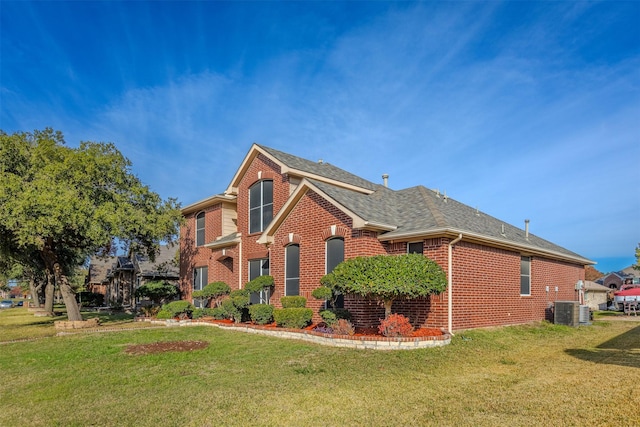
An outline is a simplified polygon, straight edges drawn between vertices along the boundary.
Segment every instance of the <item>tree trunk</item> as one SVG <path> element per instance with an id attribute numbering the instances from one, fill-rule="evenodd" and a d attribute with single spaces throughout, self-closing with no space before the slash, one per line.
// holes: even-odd
<path id="1" fill-rule="evenodd" d="M 384 301 L 385 315 L 385 319 L 389 317 L 392 313 L 391 311 L 393 300 L 386 300 Z"/>
<path id="2" fill-rule="evenodd" d="M 56 281 L 59 285 L 59 287 L 67 312 L 67 317 L 69 321 L 82 321 L 83 319 L 80 313 L 79 307 L 75 297 L 75 291 L 69 284 L 67 277 L 63 273 L 58 262 L 54 265 L 55 271 Z"/>
<path id="3" fill-rule="evenodd" d="M 55 286 L 53 276 L 50 272 L 47 272 L 47 281 L 44 286 L 45 286 L 44 292 L 45 296 L 45 301 L 44 308 L 47 313 L 52 316 L 54 315 L 53 308 Z"/>
<path id="4" fill-rule="evenodd" d="M 39 295 L 41 287 L 42 287 L 43 283 L 39 283 L 36 279 L 32 277 L 29 282 L 29 290 L 33 303 L 33 307 L 38 308 L 40 307 Z"/>

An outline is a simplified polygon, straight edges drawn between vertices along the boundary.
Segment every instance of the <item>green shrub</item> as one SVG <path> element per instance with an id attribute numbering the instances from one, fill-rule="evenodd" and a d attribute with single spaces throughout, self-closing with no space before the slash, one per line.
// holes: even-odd
<path id="1" fill-rule="evenodd" d="M 170 311 L 166 310 L 161 310 L 156 314 L 156 318 L 159 319 L 171 319 L 174 317 Z"/>
<path id="2" fill-rule="evenodd" d="M 275 309 L 273 315 L 273 316 L 277 326 L 282 327 L 296 329 L 301 329 L 310 323 L 313 315 L 313 310 L 309 308 L 299 307 L 292 308 Z"/>
<path id="3" fill-rule="evenodd" d="M 261 325 L 266 324 L 271 322 L 273 318 L 274 307 L 268 304 L 255 304 L 248 307 L 251 320 L 256 323 Z"/>
<path id="4" fill-rule="evenodd" d="M 195 291 L 192 293 L 192 297 L 201 301 L 204 306 L 207 306 L 213 301 L 215 307 L 219 307 L 222 297 L 230 293 L 230 287 L 224 282 L 219 281 L 210 283 L 201 290 Z"/>
<path id="5" fill-rule="evenodd" d="M 333 294 L 331 289 L 325 286 L 320 286 L 312 291 L 312 294 L 313 298 L 326 301 L 331 299 Z"/>
<path id="6" fill-rule="evenodd" d="M 215 319 L 219 320 L 228 318 L 229 317 L 223 307 L 216 307 L 211 309 L 211 316 Z"/>
<path id="7" fill-rule="evenodd" d="M 178 317 L 185 318 L 191 316 L 191 315 L 195 308 L 190 302 L 182 300 L 174 301 L 163 305 L 161 311 L 167 311 L 171 313 L 171 317 Z"/>
<path id="8" fill-rule="evenodd" d="M 323 320 L 323 321 L 329 325 L 331 325 L 337 321 L 338 320 L 336 315 L 333 311 L 329 310 L 323 310 L 319 312 L 319 314 Z"/>
<path id="9" fill-rule="evenodd" d="M 285 296 L 280 299 L 283 308 L 287 309 L 288 308 L 304 308 L 306 305 L 306 298 L 301 296 Z"/>
<path id="10" fill-rule="evenodd" d="M 176 285 L 168 282 L 158 281 L 152 281 L 138 287 L 134 293 L 137 298 L 147 298 L 157 305 L 161 304 L 165 301 L 173 299 L 179 295 L 179 290 Z"/>
<path id="11" fill-rule="evenodd" d="M 246 283 L 244 289 L 251 293 L 261 292 L 264 289 L 272 287 L 274 284 L 274 280 L 272 276 L 268 275 L 262 275 L 264 276 L 259 276 L 252 280 Z"/>
<path id="12" fill-rule="evenodd" d="M 406 337 L 411 336 L 414 329 L 410 323 L 408 318 L 400 314 L 391 314 L 386 318 L 381 320 L 381 324 L 378 328 L 381 334 L 387 337 Z"/>
<path id="13" fill-rule="evenodd" d="M 323 310 L 318 313 L 322 318 L 325 323 L 331 325 L 340 319 L 344 319 L 350 321 L 352 320 L 352 315 L 348 310 L 344 309 L 326 309 L 328 310 Z"/>
<path id="14" fill-rule="evenodd" d="M 250 293 L 245 289 L 233 290 L 229 295 L 229 297 L 222 301 L 220 308 L 224 311 L 226 318 L 233 319 L 237 323 L 241 322 L 246 317 L 247 309 L 250 299 Z"/>
<path id="15" fill-rule="evenodd" d="M 209 316 L 213 317 L 213 313 L 214 309 L 212 308 L 197 308 L 193 311 L 192 315 L 192 319 L 199 319 L 204 317 Z"/>

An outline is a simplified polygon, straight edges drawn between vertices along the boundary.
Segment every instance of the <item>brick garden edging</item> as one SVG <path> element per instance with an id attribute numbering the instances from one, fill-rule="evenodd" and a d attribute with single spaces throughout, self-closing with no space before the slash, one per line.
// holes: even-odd
<path id="1" fill-rule="evenodd" d="M 223 329 L 278 337 L 288 339 L 296 339 L 328 346 L 361 349 L 388 350 L 407 350 L 438 347 L 450 344 L 452 335 L 445 333 L 440 336 L 416 337 L 404 337 L 392 338 L 382 337 L 337 335 L 297 329 L 275 328 L 267 328 L 262 326 L 246 324 L 235 325 L 231 324 L 224 324 L 195 320 L 161 320 L 145 318 L 137 318 L 136 321 L 145 321 L 162 324 L 172 327 L 179 326 L 213 326 Z"/>

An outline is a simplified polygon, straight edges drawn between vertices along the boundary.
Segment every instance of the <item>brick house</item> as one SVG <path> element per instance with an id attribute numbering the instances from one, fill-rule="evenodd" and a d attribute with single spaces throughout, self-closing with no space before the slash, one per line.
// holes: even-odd
<path id="1" fill-rule="evenodd" d="M 528 225 L 522 230 L 423 186 L 394 191 L 385 185 L 375 184 L 327 163 L 310 161 L 254 143 L 224 192 L 184 207 L 182 211 L 186 221 L 181 230 L 180 245 L 180 285 L 185 299 L 191 299 L 191 292 L 213 281 L 224 281 L 235 290 L 259 275 L 268 274 L 274 276 L 275 286 L 271 295 L 252 295 L 252 302 L 267 301 L 278 308 L 283 295 L 302 295 L 308 299 L 307 306 L 319 312 L 323 302 L 312 299 L 311 292 L 318 287 L 320 278 L 344 259 L 382 254 L 421 253 L 437 262 L 448 273 L 449 287 L 443 294 L 415 300 L 394 302 L 393 311 L 408 316 L 414 326 L 437 327 L 453 331 L 478 327 L 518 324 L 550 318 L 549 306 L 556 300 L 578 300 L 575 284 L 584 278 L 584 267 L 594 262 L 528 232 Z M 345 294 L 342 304 L 353 314 L 355 326 L 375 326 L 384 315 L 384 309 L 373 301 Z"/>

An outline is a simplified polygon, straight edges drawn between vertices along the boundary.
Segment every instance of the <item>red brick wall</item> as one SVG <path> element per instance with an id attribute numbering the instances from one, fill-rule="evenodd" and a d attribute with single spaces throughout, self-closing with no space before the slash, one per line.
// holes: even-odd
<path id="1" fill-rule="evenodd" d="M 280 307 L 280 298 L 284 295 L 285 265 L 285 248 L 289 241 L 289 233 L 294 233 L 299 242 L 300 248 L 300 295 L 307 298 L 307 307 L 314 309 L 316 320 L 320 319 L 316 313 L 321 309 L 323 301 L 315 300 L 311 294 L 313 290 L 320 286 L 320 278 L 326 274 L 326 239 L 331 236 L 331 226 L 336 226 L 336 235 L 344 237 L 345 259 L 357 256 L 382 254 L 386 253 L 383 246 L 377 238 L 376 233 L 363 231 L 351 231 L 351 219 L 313 191 L 309 191 L 299 202 L 274 235 L 274 244 L 270 247 L 271 267 L 271 273 L 275 281 L 275 289 L 271 301 L 276 307 Z"/>
<path id="2" fill-rule="evenodd" d="M 195 218 L 202 210 L 185 216 L 185 221 L 180 231 L 180 281 L 179 285 L 182 293 L 182 299 L 191 300 L 191 295 L 193 288 L 193 270 L 198 267 L 208 267 L 208 283 L 216 281 L 223 281 L 232 287 L 237 286 L 237 257 L 220 259 L 222 251 L 214 251 L 203 246 L 197 247 L 195 243 Z M 205 216 L 205 243 L 209 243 L 222 235 L 222 208 L 220 203 L 204 208 Z M 233 246 L 230 250 L 238 252 Z"/>
<path id="3" fill-rule="evenodd" d="M 262 233 L 257 233 L 249 234 L 249 216 L 248 212 L 249 200 L 249 189 L 252 185 L 261 180 L 269 179 L 273 179 L 273 216 L 275 217 L 288 199 L 290 187 L 288 177 L 281 174 L 279 166 L 261 154 L 259 154 L 254 160 L 248 168 L 245 174 L 241 179 L 238 188 L 237 205 L 238 213 L 237 218 L 238 230 L 242 237 L 242 280 L 241 287 L 248 282 L 248 262 L 251 257 L 261 257 L 265 252 L 265 246 L 256 242 Z"/>
<path id="4" fill-rule="evenodd" d="M 579 280 L 584 280 L 584 266 L 535 257 L 531 261 L 531 296 L 520 296 L 520 253 L 466 242 L 462 240 L 453 247 L 453 331 L 491 326 L 528 323 L 533 321 L 550 320 L 549 304 L 557 300 L 578 300 L 574 284 Z M 414 326 L 448 328 L 448 289 L 441 294 L 414 300 L 396 300 L 392 307 L 393 312 L 407 316 Z M 376 326 L 384 315 L 384 308 L 366 299 L 351 297 L 345 299 L 345 306 L 357 317 L 354 323 L 358 326 Z M 448 244 L 450 240 L 446 238 L 424 240 L 424 254 L 438 263 L 446 273 L 448 265 Z M 395 243 L 388 245 L 389 253 L 400 254 L 406 252 L 406 244 Z M 555 286 L 559 289 L 556 295 Z"/>

